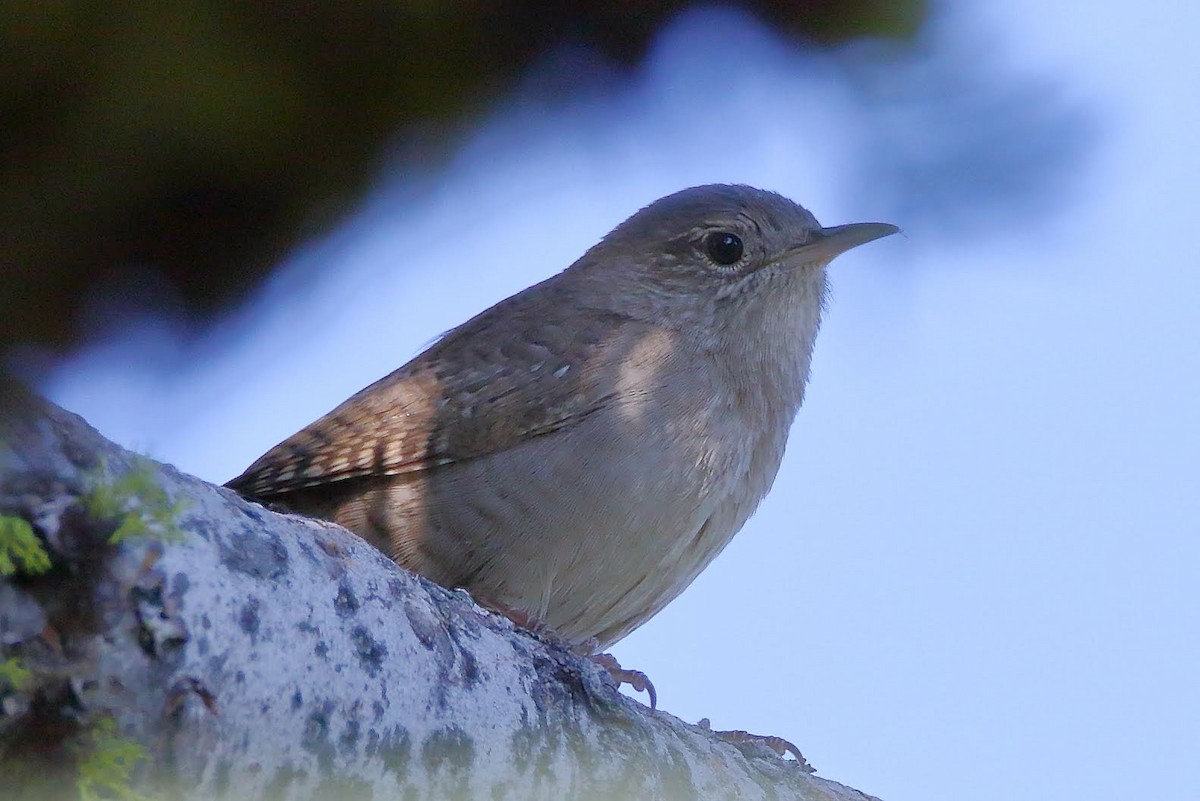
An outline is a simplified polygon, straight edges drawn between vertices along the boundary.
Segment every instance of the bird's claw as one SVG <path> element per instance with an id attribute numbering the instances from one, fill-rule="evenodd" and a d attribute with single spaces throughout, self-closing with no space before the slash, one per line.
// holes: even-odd
<path id="1" fill-rule="evenodd" d="M 646 692 L 649 696 L 651 710 L 655 710 L 657 706 L 657 694 L 654 686 L 646 674 L 640 671 L 624 669 L 613 655 L 608 653 L 593 654 L 588 657 L 601 666 L 617 681 L 618 685 L 629 684 L 636 692 Z"/>
<path id="2" fill-rule="evenodd" d="M 755 743 L 765 745 L 775 752 L 779 757 L 784 758 L 789 752 L 798 764 L 809 773 L 813 770 L 796 745 L 785 739 L 777 736 L 752 734 L 743 730 L 713 730 L 708 719 L 704 718 L 696 725 L 733 744 Z"/>

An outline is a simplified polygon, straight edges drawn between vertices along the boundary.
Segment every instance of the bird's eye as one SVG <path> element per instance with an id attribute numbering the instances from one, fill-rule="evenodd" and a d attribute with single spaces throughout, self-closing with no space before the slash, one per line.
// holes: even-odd
<path id="1" fill-rule="evenodd" d="M 705 248 L 708 256 L 716 265 L 727 266 L 735 264 L 742 258 L 744 251 L 744 245 L 742 239 L 735 234 L 728 232 L 714 232 L 707 235 L 705 239 Z"/>

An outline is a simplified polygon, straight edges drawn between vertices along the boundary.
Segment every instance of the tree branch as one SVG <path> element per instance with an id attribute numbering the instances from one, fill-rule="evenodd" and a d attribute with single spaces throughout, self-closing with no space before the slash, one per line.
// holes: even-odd
<path id="1" fill-rule="evenodd" d="M 310 797 L 576 799 L 868 799 L 856 790 L 810 775 L 803 765 L 780 759 L 759 744 L 736 745 L 619 694 L 604 671 L 480 608 L 464 593 L 447 591 L 407 572 L 342 528 L 270 511 L 174 469 L 119 449 L 70 413 L 32 399 L 7 420 L 0 476 L 0 550 L 27 523 L 53 567 L 17 561 L 0 580 L 0 669 L 0 728 L 0 784 L 21 781 L 59 789 L 95 782 L 129 786 L 117 790 L 258 799 Z"/>

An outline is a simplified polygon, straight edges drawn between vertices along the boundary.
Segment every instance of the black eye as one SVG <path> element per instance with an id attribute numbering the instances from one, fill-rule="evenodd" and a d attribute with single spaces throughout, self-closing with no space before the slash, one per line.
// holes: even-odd
<path id="1" fill-rule="evenodd" d="M 705 239 L 705 248 L 708 256 L 716 264 L 726 266 L 737 263 L 742 257 L 744 252 L 744 245 L 742 239 L 735 234 L 728 232 L 714 232 L 707 235 Z"/>

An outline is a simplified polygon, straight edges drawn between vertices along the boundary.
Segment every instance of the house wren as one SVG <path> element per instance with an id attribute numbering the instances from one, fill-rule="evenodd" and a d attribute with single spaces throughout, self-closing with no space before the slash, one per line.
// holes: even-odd
<path id="1" fill-rule="evenodd" d="M 656 201 L 621 224 L 564 271 L 501 302 L 449 332 L 420 355 L 269 451 L 228 485 L 250 499 L 280 502 L 298 512 L 338 522 L 379 547 L 402 565 L 444 586 L 466 588 L 478 600 L 528 623 L 542 624 L 570 643 L 608 646 L 638 627 L 684 590 L 740 529 L 768 491 L 780 464 L 791 423 L 800 406 L 826 294 L 826 266 L 837 254 L 899 230 L 881 222 L 822 228 L 810 212 L 777 194 L 735 184 L 689 188 Z"/>

